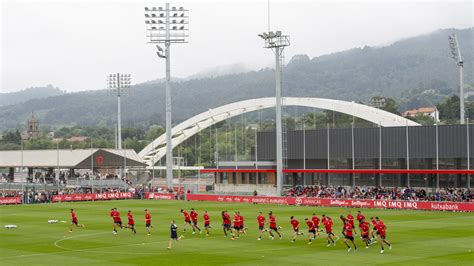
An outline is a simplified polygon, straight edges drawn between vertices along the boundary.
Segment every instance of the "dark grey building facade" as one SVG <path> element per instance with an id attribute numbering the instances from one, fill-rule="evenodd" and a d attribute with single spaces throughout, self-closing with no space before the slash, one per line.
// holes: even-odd
<path id="1" fill-rule="evenodd" d="M 290 131 L 286 132 L 286 141 L 283 155 L 286 169 L 434 169 L 463 169 L 467 170 L 474 169 L 474 125 L 441 125 L 437 126 L 382 127 L 364 128 L 334 128 Z M 427 187 L 470 187 L 470 178 L 468 174 L 354 174 L 324 173 L 288 173 L 283 182 L 287 185 L 303 184 L 366 185 Z M 257 161 L 275 161 L 275 132 L 259 132 L 257 138 Z"/>

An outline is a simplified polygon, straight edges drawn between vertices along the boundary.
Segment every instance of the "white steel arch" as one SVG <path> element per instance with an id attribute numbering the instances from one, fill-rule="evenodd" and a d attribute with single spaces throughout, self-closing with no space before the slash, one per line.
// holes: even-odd
<path id="1" fill-rule="evenodd" d="M 276 102 L 274 97 L 268 97 L 241 101 L 221 106 L 201 113 L 184 121 L 172 128 L 172 149 L 195 134 L 221 121 L 246 113 L 268 108 L 275 107 Z M 386 111 L 358 103 L 338 100 L 319 98 L 297 97 L 282 97 L 282 106 L 298 106 L 315 108 L 334 111 L 354 116 L 385 127 L 398 126 L 416 126 L 420 124 Z M 160 160 L 166 153 L 166 146 L 165 133 L 156 139 L 142 150 L 139 155 L 150 166 Z"/>

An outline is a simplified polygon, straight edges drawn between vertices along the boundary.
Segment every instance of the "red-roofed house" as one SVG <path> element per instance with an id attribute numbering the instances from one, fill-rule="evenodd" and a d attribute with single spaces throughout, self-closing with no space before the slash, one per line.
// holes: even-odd
<path id="1" fill-rule="evenodd" d="M 434 122 L 439 122 L 439 112 L 437 108 L 435 107 L 423 107 L 416 109 L 408 110 L 402 113 L 403 116 L 406 117 L 414 117 L 418 114 L 429 116 L 433 119 Z"/>

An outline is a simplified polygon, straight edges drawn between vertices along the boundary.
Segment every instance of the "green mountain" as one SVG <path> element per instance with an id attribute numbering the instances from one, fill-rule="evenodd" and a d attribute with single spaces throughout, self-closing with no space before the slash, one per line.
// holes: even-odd
<path id="1" fill-rule="evenodd" d="M 0 106 L 12 105 L 13 104 L 22 103 L 32 99 L 37 99 L 60 95 L 66 92 L 52 86 L 53 85 L 48 85 L 44 87 L 37 87 L 29 88 L 16 92 L 0 93 Z"/>
<path id="2" fill-rule="evenodd" d="M 405 39 L 384 47 L 364 47 L 312 58 L 305 55 L 293 56 L 284 69 L 283 95 L 290 96 L 322 97 L 346 100 L 367 102 L 373 96 L 380 95 L 394 98 L 401 103 L 401 111 L 410 107 L 435 104 L 447 96 L 458 92 L 458 68 L 450 55 L 448 35 L 454 33 L 458 36 L 465 64 L 464 71 L 464 80 L 468 90 L 474 83 L 473 67 L 474 51 L 474 28 L 460 30 L 456 29 L 439 30 L 429 34 Z M 274 96 L 274 72 L 271 68 L 257 71 L 206 78 L 182 80 L 172 84 L 173 110 L 173 119 L 175 123 L 183 120 L 201 112 L 225 104 L 251 98 Z M 68 125 L 81 124 L 85 125 L 106 124 L 111 125 L 115 123 L 116 99 L 110 91 L 100 90 L 65 94 L 32 100 L 1 107 L 0 112 L 0 130 L 18 127 L 24 123 L 33 110 L 43 124 L 54 125 Z M 123 120 L 125 125 L 148 125 L 164 122 L 164 83 L 149 82 L 133 86 L 123 98 Z"/>

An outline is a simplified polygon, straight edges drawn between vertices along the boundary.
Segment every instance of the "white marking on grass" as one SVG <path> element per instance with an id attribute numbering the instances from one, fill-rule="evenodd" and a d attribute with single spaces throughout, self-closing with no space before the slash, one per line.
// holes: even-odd
<path id="1" fill-rule="evenodd" d="M 77 238 L 82 237 L 97 235 L 104 234 L 108 234 L 105 232 L 98 232 L 100 233 L 87 234 L 83 235 L 79 235 L 67 237 L 62 237 L 64 238 L 59 239 L 54 242 L 54 246 L 55 246 L 61 249 L 72 251 L 76 251 L 78 250 L 63 247 L 58 244 L 63 241 Z"/>
<path id="2" fill-rule="evenodd" d="M 65 248 L 58 244 L 62 241 L 71 239 L 75 237 L 67 237 L 69 238 L 59 240 L 54 243 L 56 247 L 70 251 L 81 252 L 88 252 L 104 254 L 116 254 L 139 255 L 162 255 L 169 254 L 169 252 L 134 252 L 112 251 L 101 251 L 98 249 L 115 248 L 141 245 L 150 244 L 162 243 L 166 243 L 170 240 L 157 241 L 145 243 L 140 243 L 121 245 L 115 245 L 111 246 L 99 247 L 87 249 L 81 249 Z M 272 251 L 293 249 L 298 247 L 285 247 L 283 248 L 273 248 L 259 249 L 243 250 L 243 252 L 259 252 Z M 215 251 L 211 254 L 224 254 L 230 252 L 227 250 L 223 250 L 221 251 Z M 211 236 L 210 238 L 215 237 L 219 237 L 217 236 Z"/>
<path id="3" fill-rule="evenodd" d="M 2 214 L 2 217 L 11 216 L 15 216 L 18 214 L 16 213 L 12 213 L 10 214 Z"/>
<path id="4" fill-rule="evenodd" d="M 54 245 L 59 248 L 62 249 L 69 251 L 82 252 L 93 252 L 97 253 L 118 254 L 159 254 L 161 253 L 150 252 L 146 253 L 142 253 L 130 252 L 131 253 L 118 252 L 112 251 L 114 252 L 102 251 L 97 251 L 97 249 L 102 249 L 111 248 L 122 247 L 133 246 L 149 244 L 164 243 L 168 243 L 169 239 L 164 240 L 145 243 L 136 243 L 132 244 L 120 245 L 106 246 L 93 248 L 85 249 L 76 249 L 64 247 L 58 244 L 61 243 L 59 242 L 76 238 L 81 236 L 72 236 L 70 237 L 65 237 L 54 242 Z M 105 234 L 104 232 L 102 233 L 98 233 L 86 235 L 80 235 L 83 236 L 88 236 L 92 235 Z M 215 237 L 217 236 L 212 236 Z M 207 237 L 210 238 L 212 237 Z"/>
<path id="5" fill-rule="evenodd" d="M 56 244 L 64 240 L 71 239 L 75 238 L 88 236 L 95 235 L 104 234 L 104 232 L 100 232 L 100 233 L 89 234 L 83 235 L 79 235 L 68 237 L 64 237 L 60 239 L 55 241 L 54 244 L 55 246 L 64 250 L 67 250 L 65 251 L 57 252 L 43 253 L 25 254 L 13 256 L 4 257 L 0 257 L 0 260 L 5 259 L 21 258 L 25 257 L 38 256 L 50 255 L 55 254 L 69 252 L 74 251 L 76 250 L 69 249 L 62 247 L 61 247 Z"/>

